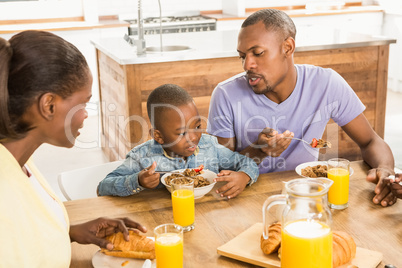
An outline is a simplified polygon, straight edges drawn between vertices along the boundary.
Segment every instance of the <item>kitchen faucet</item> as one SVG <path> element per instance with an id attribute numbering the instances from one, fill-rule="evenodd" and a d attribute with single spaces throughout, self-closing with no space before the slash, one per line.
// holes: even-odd
<path id="1" fill-rule="evenodd" d="M 146 43 L 144 37 L 144 31 L 142 13 L 142 1 L 140 0 L 138 0 L 138 40 L 136 40 L 137 51 L 137 55 L 142 55 L 146 53 Z"/>
<path id="2" fill-rule="evenodd" d="M 142 5 L 141 1 L 143 0 L 138 0 L 138 40 L 133 40 L 128 36 L 130 35 L 125 34 L 124 39 L 131 45 L 137 46 L 137 55 L 145 55 L 146 53 L 146 42 L 144 36 L 144 30 L 142 14 Z M 159 7 L 160 27 L 160 49 L 161 53 L 163 51 L 162 38 L 162 16 L 161 5 L 160 0 L 158 0 Z"/>

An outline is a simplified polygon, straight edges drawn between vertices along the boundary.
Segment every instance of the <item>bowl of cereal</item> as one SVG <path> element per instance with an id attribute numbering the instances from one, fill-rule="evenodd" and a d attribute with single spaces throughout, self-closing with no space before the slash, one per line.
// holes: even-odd
<path id="1" fill-rule="evenodd" d="M 166 173 L 161 177 L 161 181 L 171 193 L 171 188 L 170 183 L 172 179 L 173 179 L 182 177 L 185 184 L 186 178 L 191 177 L 194 181 L 194 198 L 197 199 L 202 197 L 211 191 L 215 184 L 214 180 L 217 176 L 216 173 L 209 170 L 203 170 L 199 172 L 195 172 L 191 169 L 181 169 L 179 170 L 175 170 L 170 173 Z"/>
<path id="2" fill-rule="evenodd" d="M 304 177 L 314 178 L 321 177 L 327 177 L 327 162 L 325 161 L 313 161 L 311 162 L 303 163 L 299 165 L 295 168 L 296 173 Z M 350 177 L 354 172 L 353 168 L 350 167 L 349 173 Z"/>

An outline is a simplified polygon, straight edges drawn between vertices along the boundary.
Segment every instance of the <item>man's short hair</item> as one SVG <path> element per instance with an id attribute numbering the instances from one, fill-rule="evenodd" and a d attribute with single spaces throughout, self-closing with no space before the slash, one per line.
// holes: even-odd
<path id="1" fill-rule="evenodd" d="M 273 30 L 279 32 L 283 34 L 284 40 L 289 37 L 295 39 L 296 35 L 296 28 L 294 23 L 290 17 L 284 12 L 279 10 L 273 9 L 264 9 L 257 11 L 250 15 L 243 23 L 241 27 L 243 28 L 249 26 L 253 25 L 261 21 L 263 22 L 267 30 Z"/>
<path id="2" fill-rule="evenodd" d="M 187 104 L 193 101 L 193 99 L 188 92 L 179 86 L 174 84 L 165 84 L 158 87 L 151 92 L 147 100 L 147 111 L 149 119 L 151 123 L 154 127 L 158 128 L 159 119 L 161 118 L 161 114 L 168 109 L 179 106 Z"/>

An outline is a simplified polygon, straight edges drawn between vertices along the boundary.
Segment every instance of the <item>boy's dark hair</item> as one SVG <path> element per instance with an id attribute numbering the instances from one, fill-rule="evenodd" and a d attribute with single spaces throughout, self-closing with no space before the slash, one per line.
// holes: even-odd
<path id="1" fill-rule="evenodd" d="M 147 100 L 147 111 L 149 119 L 151 123 L 154 127 L 158 128 L 158 120 L 161 114 L 164 110 L 169 109 L 183 105 L 187 104 L 193 101 L 193 99 L 186 90 L 177 85 L 173 84 L 165 84 L 158 87 L 151 92 Z"/>
<path id="2" fill-rule="evenodd" d="M 262 9 L 250 15 L 243 23 L 241 27 L 243 28 L 249 26 L 253 25 L 261 21 L 264 23 L 266 29 L 276 31 L 283 34 L 284 40 L 289 37 L 295 39 L 296 35 L 296 28 L 291 18 L 284 12 L 280 10 L 272 9 Z"/>

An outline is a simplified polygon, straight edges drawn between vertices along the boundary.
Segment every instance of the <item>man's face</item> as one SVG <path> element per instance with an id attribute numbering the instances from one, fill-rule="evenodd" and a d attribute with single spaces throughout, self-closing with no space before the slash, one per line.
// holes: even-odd
<path id="1" fill-rule="evenodd" d="M 271 30 L 267 30 L 263 22 L 257 22 L 259 23 L 242 28 L 238 37 L 238 44 L 237 49 L 239 56 L 242 60 L 243 68 L 247 73 L 248 81 L 253 90 L 257 94 L 266 94 L 270 92 L 277 92 L 277 86 L 281 84 L 285 78 L 289 66 L 284 49 L 284 42 L 282 34 L 276 32 Z"/>

